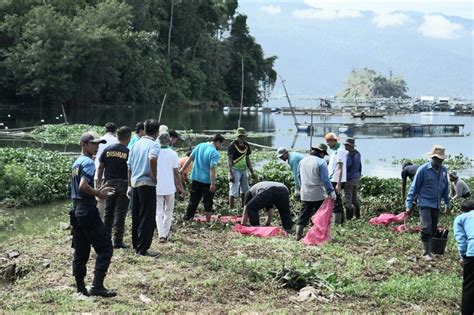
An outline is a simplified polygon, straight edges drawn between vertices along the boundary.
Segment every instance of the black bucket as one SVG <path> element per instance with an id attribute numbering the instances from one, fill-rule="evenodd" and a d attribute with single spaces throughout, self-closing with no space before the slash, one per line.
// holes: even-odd
<path id="1" fill-rule="evenodd" d="M 434 238 L 433 236 L 432 241 L 432 253 L 440 255 L 443 255 L 445 252 L 446 247 L 448 239 L 446 238 Z"/>

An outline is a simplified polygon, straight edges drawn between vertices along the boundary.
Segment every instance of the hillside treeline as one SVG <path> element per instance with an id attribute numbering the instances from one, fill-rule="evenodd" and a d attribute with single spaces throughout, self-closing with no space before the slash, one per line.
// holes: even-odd
<path id="1" fill-rule="evenodd" d="M 247 17 L 237 12 L 238 4 L 236 0 L 19 0 L 0 0 L 0 101 L 5 102 L 20 102 L 33 105 L 54 106 L 61 104 L 72 106 L 95 104 L 157 104 L 167 93 L 167 103 L 180 104 L 202 102 L 210 102 L 222 104 L 240 103 L 242 59 L 244 66 L 245 83 L 244 104 L 249 105 L 263 103 L 276 80 L 276 72 L 272 69 L 276 56 L 265 58 L 262 48 L 250 34 L 247 24 Z"/>

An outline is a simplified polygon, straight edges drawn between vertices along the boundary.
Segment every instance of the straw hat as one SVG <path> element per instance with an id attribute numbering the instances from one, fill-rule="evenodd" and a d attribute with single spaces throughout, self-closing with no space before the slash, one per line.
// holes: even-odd
<path id="1" fill-rule="evenodd" d="M 440 145 L 434 145 L 432 149 L 432 151 L 428 152 L 428 156 L 431 157 L 429 158 L 436 157 L 440 159 L 443 160 L 447 158 L 447 156 L 445 153 L 445 148 Z"/>

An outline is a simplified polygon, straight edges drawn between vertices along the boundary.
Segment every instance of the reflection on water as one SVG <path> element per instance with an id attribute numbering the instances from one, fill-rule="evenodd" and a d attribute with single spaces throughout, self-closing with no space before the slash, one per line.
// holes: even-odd
<path id="1" fill-rule="evenodd" d="M 312 121 L 318 125 L 312 138 L 307 134 L 296 134 L 292 116 L 274 113 L 244 112 L 241 125 L 250 131 L 269 133 L 266 137 L 251 140 L 257 143 L 276 148 L 282 146 L 303 150 L 309 149 L 310 143 L 324 142 L 323 135 L 330 131 L 335 132 L 343 137 L 353 135 L 356 139 L 357 149 L 361 152 L 364 162 L 364 174 L 386 177 L 399 177 L 400 167 L 390 164 L 394 159 L 405 158 L 423 158 L 434 144 L 442 144 L 450 155 L 462 154 L 469 157 L 474 157 L 473 116 L 453 116 L 449 113 L 427 113 L 389 116 L 379 119 L 367 119 L 363 122 L 348 115 L 314 116 Z M 236 128 L 239 116 L 238 112 L 225 113 L 220 110 L 178 110 L 165 107 L 162 118 L 163 122 L 171 128 L 182 129 L 186 128 L 193 131 L 214 130 L 231 130 Z M 159 116 L 159 105 L 146 108 L 102 109 L 67 111 L 68 120 L 73 123 L 85 123 L 101 125 L 108 121 L 113 121 L 118 125 L 134 126 L 136 122 Z M 42 119 L 47 123 L 61 122 L 60 108 L 54 111 L 30 111 L 26 110 L 0 111 L 0 121 L 11 128 L 38 125 Z M 464 124 L 464 130 L 449 129 L 442 126 L 424 130 L 416 129 L 396 129 L 396 124 Z M 42 146 L 33 142 L 13 141 L 0 141 L 0 146 Z M 62 152 L 77 151 L 79 146 L 45 145 L 44 147 Z M 312 117 L 301 115 L 297 118 L 300 123 L 309 123 Z M 473 168 L 461 172 L 461 176 L 474 176 Z M 394 126 L 389 128 L 385 125 L 375 125 L 378 123 L 390 124 Z"/>

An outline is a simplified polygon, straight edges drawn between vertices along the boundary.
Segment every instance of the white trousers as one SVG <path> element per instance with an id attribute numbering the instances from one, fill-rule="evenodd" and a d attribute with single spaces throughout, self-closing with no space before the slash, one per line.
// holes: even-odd
<path id="1" fill-rule="evenodd" d="M 164 238 L 168 237 L 169 232 L 171 227 L 173 213 L 175 202 L 175 193 L 170 195 L 157 195 L 156 210 L 156 221 L 159 237 L 164 237 Z"/>

